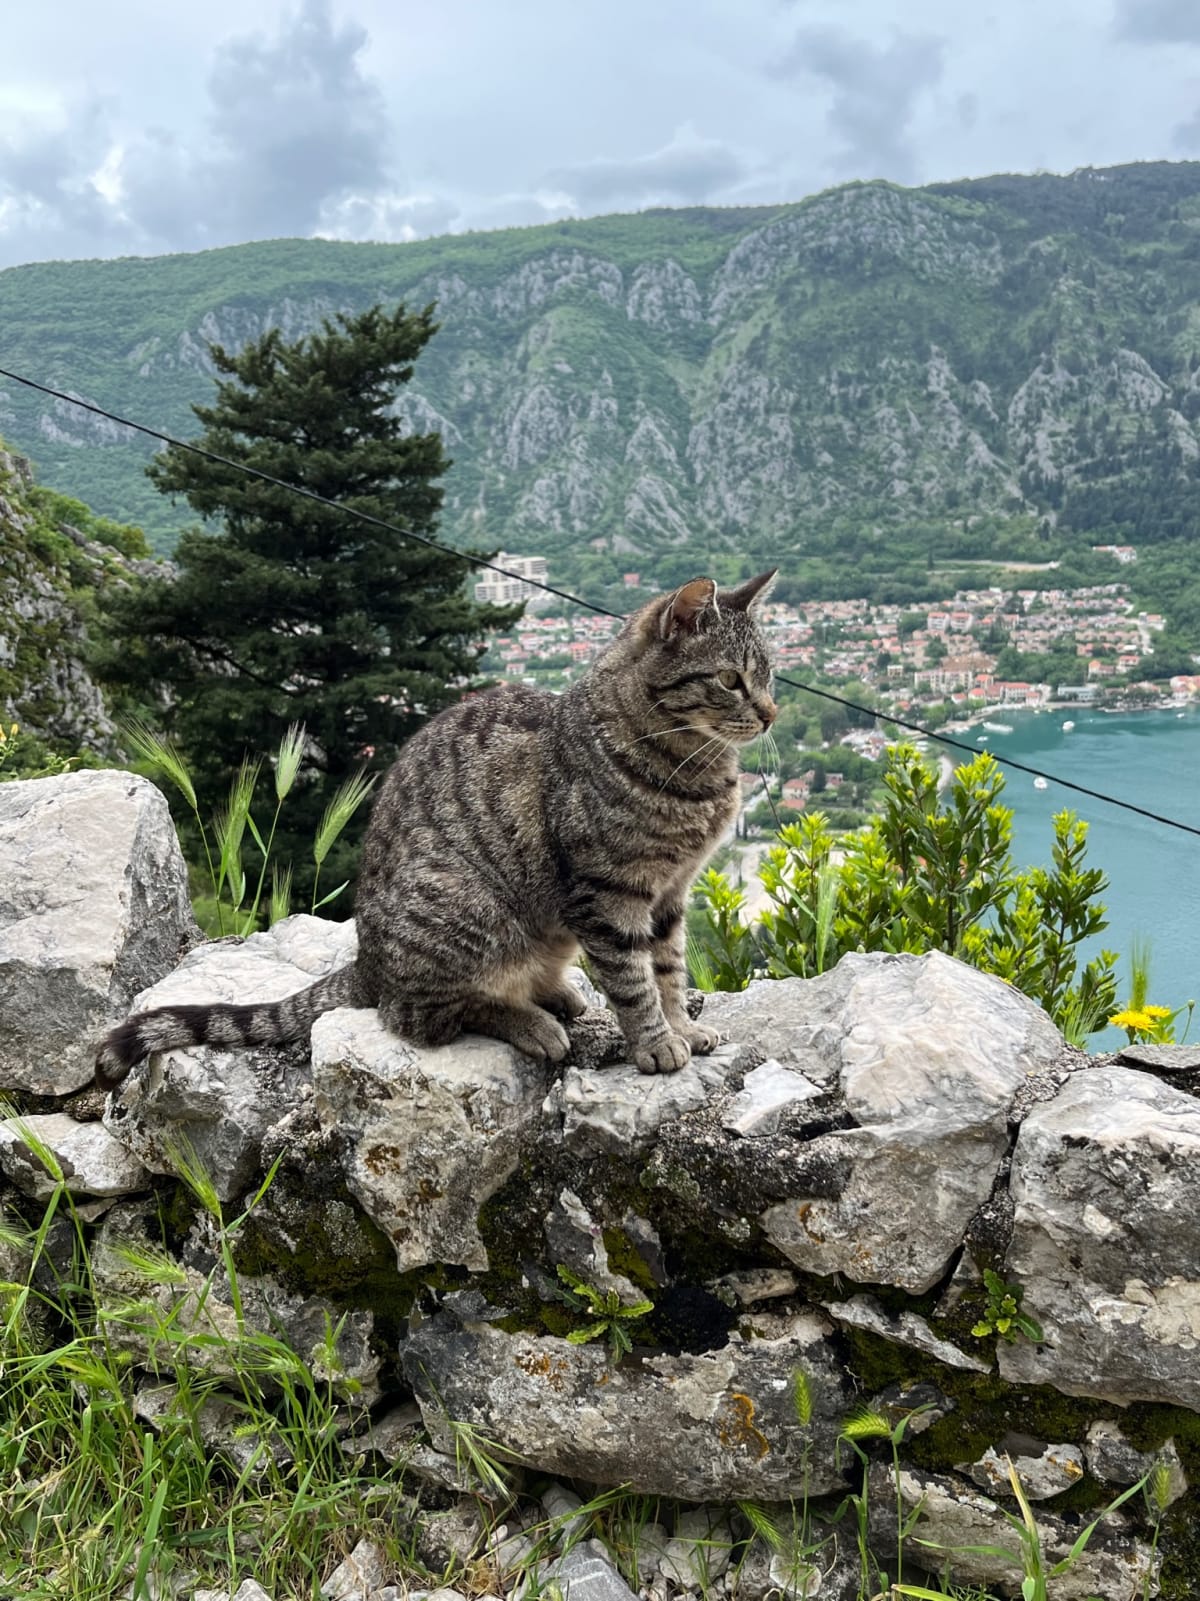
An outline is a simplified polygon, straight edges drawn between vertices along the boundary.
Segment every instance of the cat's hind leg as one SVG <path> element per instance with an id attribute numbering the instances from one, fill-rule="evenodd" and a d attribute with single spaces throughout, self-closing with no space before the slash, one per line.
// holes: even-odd
<path id="1" fill-rule="evenodd" d="M 508 1043 L 535 1060 L 558 1064 L 564 1060 L 571 1046 L 563 1026 L 540 1006 L 516 1004 L 481 994 L 468 994 L 436 1002 L 383 1000 L 379 1008 L 380 1018 L 388 1029 L 420 1046 L 446 1045 L 464 1033 L 479 1033 Z"/>
<path id="2" fill-rule="evenodd" d="M 564 978 L 561 982 L 543 991 L 536 991 L 534 997 L 535 1004 L 565 1022 L 570 1022 L 582 1015 L 588 1008 L 588 1003 L 578 988 L 568 980 Z"/>
<path id="3" fill-rule="evenodd" d="M 539 1005 L 514 1003 L 481 994 L 467 1002 L 463 1028 L 506 1041 L 535 1060 L 558 1064 L 564 1061 L 570 1050 L 570 1041 L 562 1024 Z"/>

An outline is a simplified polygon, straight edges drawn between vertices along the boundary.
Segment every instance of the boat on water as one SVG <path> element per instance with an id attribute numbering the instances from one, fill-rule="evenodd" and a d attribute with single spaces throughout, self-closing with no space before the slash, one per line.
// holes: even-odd
<path id="1" fill-rule="evenodd" d="M 1074 720 L 1065 720 L 1062 725 L 1062 730 L 1065 732 L 1071 732 L 1076 726 Z"/>
<path id="2" fill-rule="evenodd" d="M 983 725 L 984 729 L 996 733 L 1009 733 L 1013 732 L 1013 726 L 996 722 L 985 721 Z"/>
<path id="3" fill-rule="evenodd" d="M 1046 778 L 1038 776 L 1033 779 L 1033 788 L 1040 790 L 1046 790 L 1048 787 L 1048 782 Z"/>

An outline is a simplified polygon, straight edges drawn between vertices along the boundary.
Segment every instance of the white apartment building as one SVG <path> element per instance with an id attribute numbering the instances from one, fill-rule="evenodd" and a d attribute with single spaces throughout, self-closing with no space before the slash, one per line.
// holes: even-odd
<path id="1" fill-rule="evenodd" d="M 510 577 L 490 569 L 484 569 L 481 579 L 475 586 L 475 600 L 480 604 L 508 605 L 531 599 L 543 592 L 534 586 L 548 582 L 548 567 L 545 557 L 523 557 L 501 551 L 494 559 L 496 565 L 517 576 Z"/>

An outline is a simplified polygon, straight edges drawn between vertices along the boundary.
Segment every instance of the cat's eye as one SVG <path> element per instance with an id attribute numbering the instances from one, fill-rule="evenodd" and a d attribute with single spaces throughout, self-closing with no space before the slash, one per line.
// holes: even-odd
<path id="1" fill-rule="evenodd" d="M 719 671 L 716 676 L 723 687 L 731 690 L 741 688 L 742 684 L 741 675 L 736 670 L 728 668 Z"/>

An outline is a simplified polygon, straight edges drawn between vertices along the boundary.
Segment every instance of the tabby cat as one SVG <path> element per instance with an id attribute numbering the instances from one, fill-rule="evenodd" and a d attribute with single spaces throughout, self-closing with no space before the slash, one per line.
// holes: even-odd
<path id="1" fill-rule="evenodd" d="M 508 684 L 467 699 L 435 717 L 407 743 L 382 785 L 366 835 L 356 902 L 358 958 L 300 993 L 273 1004 L 172 1006 L 133 1016 L 106 1037 L 97 1057 L 96 1082 L 111 1089 L 147 1054 L 191 1044 L 246 1045 L 305 1039 L 316 1016 L 337 1006 L 377 1007 L 386 1027 L 420 1045 L 442 1044 L 469 1030 L 505 1040 L 535 1059 L 561 1063 L 570 1047 L 563 1025 L 585 1005 L 565 974 L 581 947 L 624 1032 L 633 1060 L 643 1073 L 673 1072 L 719 1043 L 715 1030 L 690 1020 L 685 1008 L 684 907 L 691 882 L 733 820 L 739 800 L 739 748 L 768 728 L 775 717 L 768 652 L 753 614 L 775 576 L 772 571 L 726 591 L 700 577 L 638 609 L 582 678 L 560 695 Z"/>

